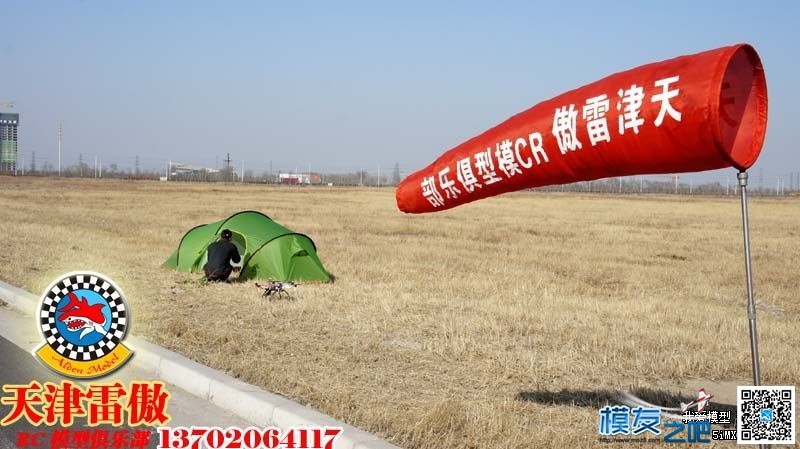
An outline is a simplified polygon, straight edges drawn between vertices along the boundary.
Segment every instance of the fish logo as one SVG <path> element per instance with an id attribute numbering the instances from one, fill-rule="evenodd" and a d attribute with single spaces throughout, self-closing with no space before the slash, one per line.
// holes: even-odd
<path id="1" fill-rule="evenodd" d="M 103 376 L 123 366 L 132 355 L 132 351 L 122 343 L 130 322 L 130 312 L 123 294 L 109 277 L 93 272 L 73 272 L 64 275 L 52 283 L 41 297 L 37 317 L 42 343 L 33 353 L 44 364 L 63 376 L 77 378 L 91 378 Z"/>
<path id="2" fill-rule="evenodd" d="M 68 293 L 69 301 L 65 307 L 61 309 L 58 319 L 66 325 L 68 331 L 75 332 L 82 329 L 80 336 L 81 339 L 89 333 L 95 331 L 105 336 L 106 332 L 103 326 L 106 320 L 102 311 L 104 305 L 98 304 L 88 305 L 87 301 L 85 297 L 78 298 L 74 292 Z"/>

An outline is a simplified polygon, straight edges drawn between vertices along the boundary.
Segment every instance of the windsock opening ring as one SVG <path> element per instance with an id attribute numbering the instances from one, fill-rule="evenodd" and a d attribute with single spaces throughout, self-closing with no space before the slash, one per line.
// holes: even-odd
<path id="1" fill-rule="evenodd" d="M 765 73 L 759 56 L 753 47 L 747 44 L 731 47 L 729 58 L 721 60 L 722 65 L 717 72 L 717 81 L 712 84 L 715 91 L 712 96 L 712 118 L 711 123 L 718 148 L 725 158 L 729 160 L 732 166 L 740 170 L 745 170 L 754 164 L 760 153 L 766 135 L 768 100 Z"/>

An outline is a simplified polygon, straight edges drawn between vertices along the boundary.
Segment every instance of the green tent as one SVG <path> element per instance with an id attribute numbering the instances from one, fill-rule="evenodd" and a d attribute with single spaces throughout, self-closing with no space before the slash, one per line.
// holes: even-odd
<path id="1" fill-rule="evenodd" d="M 162 266 L 184 272 L 201 272 L 207 260 L 207 247 L 219 238 L 219 233 L 224 229 L 230 229 L 233 235 L 231 240 L 237 247 L 242 257 L 241 279 L 268 279 L 281 281 L 328 282 L 332 279 L 323 266 L 316 253 L 316 247 L 313 241 L 305 235 L 294 232 L 278 224 L 262 213 L 255 211 L 244 211 L 235 214 L 224 220 L 192 228 L 184 235 L 175 251 Z"/>

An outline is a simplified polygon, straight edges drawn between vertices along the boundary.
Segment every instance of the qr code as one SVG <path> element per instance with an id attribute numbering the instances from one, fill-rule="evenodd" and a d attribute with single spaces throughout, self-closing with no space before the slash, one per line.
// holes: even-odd
<path id="1" fill-rule="evenodd" d="M 737 386 L 737 444 L 795 444 L 795 386 Z"/>

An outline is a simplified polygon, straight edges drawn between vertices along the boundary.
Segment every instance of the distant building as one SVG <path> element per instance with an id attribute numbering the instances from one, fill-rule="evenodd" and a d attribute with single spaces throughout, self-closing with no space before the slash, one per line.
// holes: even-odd
<path id="1" fill-rule="evenodd" d="M 18 147 L 18 136 L 19 114 L 4 113 L 0 113 L 0 172 L 12 173 L 16 171 L 17 167 Z"/>
<path id="2" fill-rule="evenodd" d="M 295 174 L 287 173 L 279 173 L 279 182 L 282 184 L 315 184 L 321 182 L 321 177 L 319 173 L 299 173 Z"/>
<path id="3" fill-rule="evenodd" d="M 196 165 L 189 164 L 171 163 L 170 168 L 171 176 L 196 176 L 203 175 L 216 174 L 220 172 L 220 170 Z"/>

